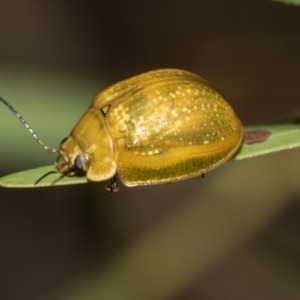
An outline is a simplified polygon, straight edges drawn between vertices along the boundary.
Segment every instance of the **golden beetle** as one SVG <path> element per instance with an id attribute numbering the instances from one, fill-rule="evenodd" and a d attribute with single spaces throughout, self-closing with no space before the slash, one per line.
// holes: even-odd
<path id="1" fill-rule="evenodd" d="M 108 180 L 107 189 L 112 192 L 117 190 L 116 174 L 126 186 L 146 185 L 168 183 L 204 174 L 225 162 L 235 153 L 241 144 L 243 132 L 241 123 L 230 106 L 216 90 L 205 80 L 197 75 L 187 71 L 175 69 L 161 69 L 142 74 L 120 82 L 105 89 L 96 96 L 90 107 L 73 129 L 68 138 L 64 139 L 58 149 L 53 149 L 46 146 L 39 140 L 21 116 L 17 115 L 38 141 L 47 151 L 60 153 L 56 162 L 57 172 L 70 176 L 85 174 L 90 181 L 101 181 Z M 15 110 L 1 99 L 16 114 Z"/>

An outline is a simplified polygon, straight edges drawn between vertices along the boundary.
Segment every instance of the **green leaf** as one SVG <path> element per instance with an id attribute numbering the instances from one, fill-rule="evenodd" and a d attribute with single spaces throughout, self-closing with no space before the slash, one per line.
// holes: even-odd
<path id="1" fill-rule="evenodd" d="M 281 122 L 271 124 L 248 126 L 244 128 L 244 140 L 240 148 L 231 160 L 240 160 L 276 152 L 293 148 L 300 147 L 300 130 L 298 120 L 293 120 L 289 121 Z M 56 171 L 55 166 L 47 166 L 11 174 L 0 178 L 0 186 L 5 187 L 21 188 L 32 187 L 40 187 L 79 184 L 88 182 L 85 176 L 77 177 L 79 176 L 70 177 L 57 173 L 48 175 L 37 184 L 35 184 L 36 181 L 47 173 Z"/>
<path id="2" fill-rule="evenodd" d="M 300 4 L 300 0 L 273 0 L 276 2 L 281 2 L 286 4 L 297 5 L 299 6 Z"/>
<path id="3" fill-rule="evenodd" d="M 296 119 L 288 121 L 280 122 L 269 124 L 248 126 L 244 128 L 244 140 L 241 147 L 237 153 L 233 158 L 235 160 L 239 160 L 258 156 L 298 147 L 300 147 L 300 127 L 299 120 Z"/>
<path id="4" fill-rule="evenodd" d="M 43 179 L 37 184 L 35 184 L 36 181 L 47 173 L 50 172 L 57 171 L 53 164 L 52 166 L 46 166 L 19 172 L 8 175 L 0 178 L 0 186 L 4 187 L 17 188 L 21 188 L 44 187 L 53 186 L 70 185 L 75 184 L 84 183 L 88 182 L 85 176 L 81 176 L 73 177 L 64 176 L 60 173 L 50 174 Z"/>

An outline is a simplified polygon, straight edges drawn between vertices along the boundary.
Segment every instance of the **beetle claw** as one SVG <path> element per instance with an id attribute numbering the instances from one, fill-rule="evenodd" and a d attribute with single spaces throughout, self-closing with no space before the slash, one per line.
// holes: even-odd
<path id="1" fill-rule="evenodd" d="M 113 178 L 112 178 L 108 181 L 107 182 L 105 186 L 106 191 L 107 191 L 112 194 L 119 191 L 119 187 L 117 183 L 117 179 L 115 175 Z"/>

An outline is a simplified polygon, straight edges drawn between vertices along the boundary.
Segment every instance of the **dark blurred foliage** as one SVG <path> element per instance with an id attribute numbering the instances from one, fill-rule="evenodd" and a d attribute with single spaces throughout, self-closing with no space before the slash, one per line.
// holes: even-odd
<path id="1" fill-rule="evenodd" d="M 300 43 L 299 8 L 270 1 L 173 0 L 157 1 L 120 0 L 102 1 L 14 1 L 0 0 L 0 74 L 5 77 L 5 69 L 40 69 L 69 74 L 75 74 L 107 84 L 153 69 L 167 67 L 183 68 L 194 72 L 209 80 L 225 95 L 245 124 L 267 122 L 298 114 L 300 91 Z M 174 212 L 190 204 L 189 195 L 208 184 L 206 178 L 203 182 L 194 179 L 189 182 L 171 185 L 140 188 L 122 188 L 118 194 L 111 196 L 104 191 L 103 183 L 68 187 L 27 190 L 0 189 L 0 299 L 38 299 L 91 268 L 104 269 L 112 258 Z M 169 297 L 176 300 L 191 299 L 300 299 L 299 271 L 300 253 L 299 228 L 300 224 L 299 189 L 291 191 L 291 183 L 300 179 L 288 173 L 287 169 L 299 169 L 299 161 L 291 161 L 285 170 L 284 157 L 290 155 L 286 152 L 269 160 L 260 159 L 245 183 L 241 183 L 251 167 L 250 163 L 240 163 L 239 173 L 233 177 L 231 187 L 237 189 L 242 186 L 246 195 L 258 202 L 271 204 L 273 199 L 256 186 L 259 182 L 269 190 L 285 182 L 287 191 L 283 195 L 285 205 L 260 225 L 258 231 L 248 240 L 214 263 L 209 270 L 193 277 Z M 208 175 L 211 180 L 225 180 L 217 170 Z M 18 152 L 13 154 L 26 161 L 26 155 L 20 151 L 22 147 L 15 141 Z M 226 197 L 218 197 L 207 192 L 213 203 L 225 201 Z M 33 112 L 42 116 L 48 113 L 42 107 L 34 107 Z M 11 163 L 13 167 L 0 170 L 1 176 L 19 168 Z M 236 163 L 231 163 L 224 168 L 226 177 Z M 272 184 L 268 176 L 274 173 L 278 175 Z M 199 202 L 204 198 L 199 190 L 198 196 Z M 1 137 L 1 144 L 5 143 L 7 137 Z M 60 108 L 53 98 L 53 107 Z M 0 108 L 0 117 L 7 112 Z M 1 161 L 6 162 L 8 158 L 2 156 Z M 35 95 L 33 89 L 30 98 Z M 9 159 L 13 163 L 13 155 Z"/>

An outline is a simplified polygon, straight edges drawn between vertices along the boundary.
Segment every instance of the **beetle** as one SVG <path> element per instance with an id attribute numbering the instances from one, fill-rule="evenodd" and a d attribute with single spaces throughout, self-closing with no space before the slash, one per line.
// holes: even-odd
<path id="1" fill-rule="evenodd" d="M 10 108 L 44 148 L 49 152 L 58 152 L 58 157 L 56 161 L 57 172 L 69 176 L 85 174 L 88 180 L 97 182 L 109 180 L 105 188 L 111 192 L 117 191 L 116 175 L 127 186 L 135 186 L 168 183 L 202 175 L 224 163 L 237 151 L 241 143 L 243 134 L 242 124 L 231 107 L 224 99 L 221 94 L 210 85 L 206 80 L 195 74 L 187 71 L 176 69 L 160 69 L 139 75 L 112 85 L 97 94 L 88 110 L 77 123 L 67 138 L 63 139 L 58 149 L 46 147 L 21 116 L 4 99 L 0 98 L 3 103 Z M 54 172 L 49 172 L 37 181 L 45 177 Z"/>

